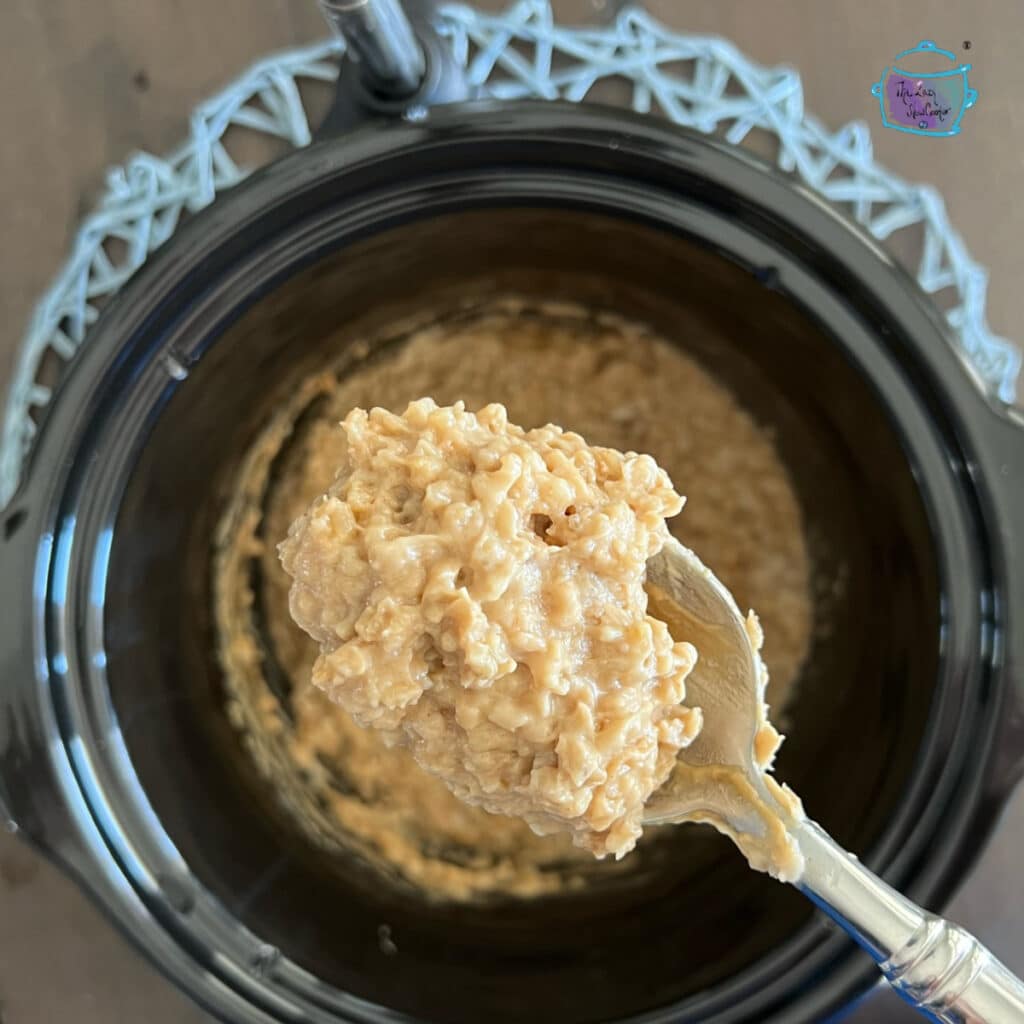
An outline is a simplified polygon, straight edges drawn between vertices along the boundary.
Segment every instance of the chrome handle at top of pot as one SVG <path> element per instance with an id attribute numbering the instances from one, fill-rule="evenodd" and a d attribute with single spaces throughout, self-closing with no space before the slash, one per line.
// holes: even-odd
<path id="1" fill-rule="evenodd" d="M 878 963 L 884 977 L 901 997 L 929 1018 L 944 1024 L 1016 1024 L 1024 1020 L 1024 984 L 970 933 L 956 925 L 924 911 L 872 873 L 842 849 L 817 825 L 806 820 L 795 834 L 807 867 L 797 886 L 859 943 Z"/>
<path id="2" fill-rule="evenodd" d="M 332 29 L 345 43 L 346 58 L 342 62 L 337 81 L 334 104 L 316 133 L 320 137 L 344 134 L 377 117 L 422 117 L 431 106 L 473 99 L 476 94 L 449 48 L 436 32 L 436 14 L 431 0 L 319 0 L 321 9 Z"/>
<path id="3" fill-rule="evenodd" d="M 426 72 L 426 58 L 423 49 L 401 4 L 396 0 L 320 0 L 320 7 L 331 26 L 345 41 L 348 51 L 359 63 L 363 83 L 373 94 L 392 99 L 408 98 L 416 94 L 423 83 Z"/>

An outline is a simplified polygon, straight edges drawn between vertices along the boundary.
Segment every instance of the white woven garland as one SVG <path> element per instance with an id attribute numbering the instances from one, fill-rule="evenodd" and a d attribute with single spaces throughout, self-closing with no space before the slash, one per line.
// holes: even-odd
<path id="1" fill-rule="evenodd" d="M 874 163 L 868 126 L 854 121 L 833 132 L 804 110 L 801 80 L 796 70 L 758 66 L 723 39 L 672 33 L 640 9 L 626 8 L 609 27 L 572 29 L 555 25 L 548 0 L 520 0 L 500 15 L 488 15 L 459 4 L 441 7 L 437 26 L 472 81 L 499 99 L 534 97 L 582 101 L 599 82 L 616 78 L 632 84 L 632 108 L 640 113 L 658 110 L 677 123 L 711 134 L 723 126 L 725 140 L 739 145 L 757 128 L 778 140 L 777 164 L 846 209 L 880 241 L 908 229 L 922 230 L 924 242 L 916 279 L 928 294 L 952 288 L 959 299 L 947 315 L 964 356 L 994 394 L 1007 403 L 1013 401 L 1021 365 L 1020 350 L 988 329 L 985 317 L 987 271 L 973 260 L 949 223 L 941 196 L 931 187 L 906 182 Z M 310 126 L 297 85 L 304 80 L 334 81 L 342 45 L 334 39 L 265 58 L 192 113 L 188 140 L 165 158 L 139 152 L 108 173 L 105 194 L 79 230 L 70 257 L 38 304 L 21 346 L 0 436 L 0 509 L 12 498 L 36 429 L 31 413 L 48 405 L 52 391 L 37 380 L 44 357 L 51 352 L 67 363 L 85 341 L 102 304 L 173 233 L 183 215 L 200 209 L 251 171 L 233 160 L 225 133 L 236 125 L 304 147 L 312 140 Z M 112 261 L 104 246 L 123 242 L 123 255 Z"/>

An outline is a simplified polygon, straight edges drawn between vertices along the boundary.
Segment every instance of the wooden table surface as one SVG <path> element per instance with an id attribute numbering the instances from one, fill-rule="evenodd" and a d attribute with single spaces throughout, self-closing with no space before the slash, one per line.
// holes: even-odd
<path id="1" fill-rule="evenodd" d="M 65 255 L 77 222 L 95 199 L 105 169 L 134 148 L 163 153 L 183 137 L 191 107 L 259 56 L 325 34 L 313 0 L 3 0 L 0 13 L 0 395 L 4 391 L 17 346 L 34 301 Z M 1018 0 L 979 0 L 953 6 L 946 0 L 831 0 L 775 0 L 757 5 L 750 0 L 648 0 L 647 9 L 678 29 L 726 36 L 760 63 L 794 65 L 803 75 L 807 107 L 833 128 L 855 118 L 869 122 L 879 161 L 909 180 L 931 182 L 941 189 L 954 223 L 972 252 L 990 271 L 989 321 L 994 330 L 1008 337 L 1024 337 L 1024 204 L 1018 188 L 1024 169 L 1024 69 L 1018 48 L 1024 36 L 1024 5 Z M 70 1018 L 86 1024 L 189 1024 L 207 1019 L 133 952 L 75 887 L 14 838 L 0 832 L 0 1024 L 45 1024 Z M 924 38 L 966 54 L 980 98 L 958 137 L 937 142 L 883 129 L 869 87 L 892 56 Z M 1021 895 L 1018 852 L 1024 839 L 1024 794 L 1017 795 L 1000 830 L 949 912 L 988 942 L 1013 969 L 1024 974 L 1024 899 Z M 565 23 L 600 23 L 614 15 L 615 0 L 555 0 L 556 12 Z M 889 994 L 873 998 L 849 1019 L 867 1024 L 916 1019 Z M 491 0 L 479 5 L 493 10 L 504 6 Z"/>

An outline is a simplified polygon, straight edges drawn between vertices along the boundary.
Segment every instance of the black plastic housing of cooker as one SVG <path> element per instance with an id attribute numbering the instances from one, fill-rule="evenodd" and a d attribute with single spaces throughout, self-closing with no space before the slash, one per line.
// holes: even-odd
<path id="1" fill-rule="evenodd" d="M 438 107 L 424 123 L 387 123 L 319 142 L 260 171 L 185 224 L 106 308 L 46 416 L 22 486 L 0 521 L 0 812 L 79 881 L 168 976 L 214 1013 L 229 1021 L 807 1021 L 828 1018 L 874 984 L 875 966 L 792 890 L 749 872 L 727 843 L 704 828 L 678 829 L 641 876 L 579 895 L 469 907 L 433 905 L 383 884 L 356 864 L 328 863 L 287 826 L 262 783 L 252 777 L 225 716 L 211 633 L 209 563 L 211 532 L 239 458 L 279 398 L 351 341 L 427 309 L 442 314 L 468 295 L 514 294 L 579 301 L 641 319 L 701 360 L 772 430 L 799 492 L 818 573 L 846 581 L 834 599 L 832 636 L 816 640 L 777 769 L 836 838 L 922 905 L 939 909 L 966 874 L 1024 765 L 1024 433 L 1009 411 L 985 393 L 956 354 L 944 319 L 886 253 L 813 194 L 748 155 L 658 121 L 600 107 L 520 102 Z M 377 941 L 385 923 L 398 955 Z"/>

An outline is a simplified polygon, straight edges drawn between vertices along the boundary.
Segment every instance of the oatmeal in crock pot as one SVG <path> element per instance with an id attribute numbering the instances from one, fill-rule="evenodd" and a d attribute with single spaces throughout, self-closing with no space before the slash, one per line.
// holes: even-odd
<path id="1" fill-rule="evenodd" d="M 227 710 L 245 751 L 293 828 L 332 858 L 355 856 L 390 884 L 411 886 L 424 898 L 443 901 L 537 896 L 590 884 L 614 874 L 642 871 L 658 857 L 659 829 L 646 832 L 631 857 L 597 861 L 562 834 L 537 837 L 523 821 L 466 804 L 420 767 L 405 747 L 387 746 L 379 733 L 363 728 L 309 681 L 320 646 L 293 622 L 287 607 L 290 583 L 276 552 L 291 523 L 330 487 L 346 441 L 338 424 L 355 406 L 399 408 L 427 393 L 446 405 L 463 399 L 470 409 L 500 401 L 513 421 L 532 428 L 554 421 L 602 446 L 650 453 L 689 492 L 685 512 L 670 522 L 670 531 L 715 570 L 743 608 L 757 607 L 768 640 L 763 654 L 772 674 L 767 694 L 775 719 L 791 702 L 811 636 L 810 562 L 799 503 L 771 437 L 704 366 L 639 323 L 573 306 L 492 299 L 431 324 L 410 327 L 400 342 L 382 345 L 370 338 L 337 346 L 342 361 L 295 384 L 247 450 L 217 531 L 213 576 L 218 647 L 227 693 Z M 700 347 L 699 324 L 686 329 Z"/>

